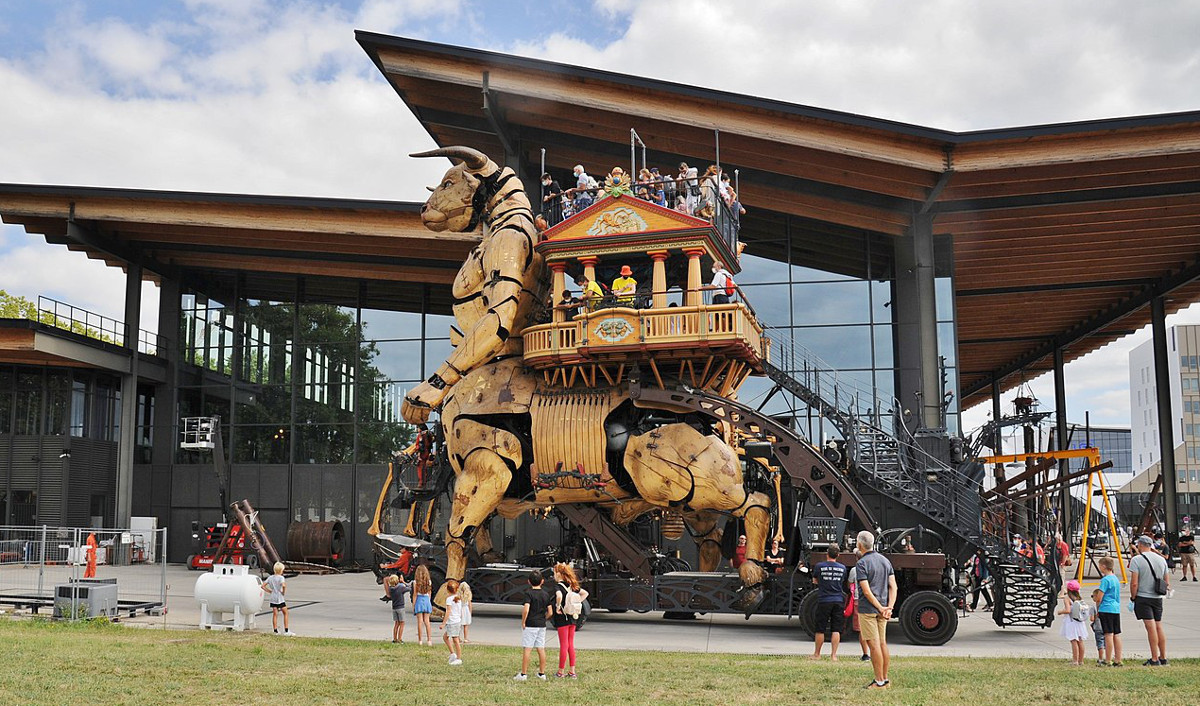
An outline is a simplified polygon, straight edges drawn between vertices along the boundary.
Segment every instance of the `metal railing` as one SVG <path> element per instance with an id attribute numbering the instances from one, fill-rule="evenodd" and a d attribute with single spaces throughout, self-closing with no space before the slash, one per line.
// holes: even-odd
<path id="1" fill-rule="evenodd" d="M 0 531 L 0 605 L 39 612 L 51 608 L 54 616 L 72 620 L 156 611 L 166 604 L 166 529 L 67 528 L 43 526 L 1 526 Z"/>
<path id="2" fill-rule="evenodd" d="M 125 324 L 115 319 L 63 302 L 44 296 L 38 296 L 36 317 L 30 316 L 32 320 L 90 338 L 119 346 L 125 346 Z M 161 337 L 157 334 L 140 328 L 138 332 L 137 350 L 148 355 L 158 355 L 161 348 Z"/>
<path id="3" fill-rule="evenodd" d="M 740 222 L 740 214 L 732 209 L 718 194 L 719 187 L 705 187 L 701 177 L 687 178 L 657 177 L 648 181 L 635 179 L 628 185 L 632 195 L 643 200 L 693 216 L 707 219 L 712 223 L 731 252 L 736 255 Z M 550 226 L 557 224 L 590 206 L 606 194 L 604 186 L 593 189 L 567 188 L 556 198 L 539 184 L 540 194 L 540 212 Z"/>

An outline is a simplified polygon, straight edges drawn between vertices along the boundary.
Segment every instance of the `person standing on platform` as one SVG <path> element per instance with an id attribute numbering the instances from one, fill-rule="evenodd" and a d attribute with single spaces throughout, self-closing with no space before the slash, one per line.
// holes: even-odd
<path id="1" fill-rule="evenodd" d="M 599 284 L 594 281 L 590 281 L 585 275 L 581 275 L 575 278 L 575 283 L 581 290 L 580 300 L 584 304 L 587 311 L 592 311 L 596 309 L 603 299 L 604 294 Z"/>
<path id="2" fill-rule="evenodd" d="M 637 287 L 638 281 L 632 277 L 632 271 L 629 265 L 625 265 L 621 267 L 620 276 L 613 281 L 611 289 L 619 304 L 625 306 L 633 306 L 635 301 Z"/>
<path id="3" fill-rule="evenodd" d="M 897 596 L 897 585 L 893 568 L 890 561 L 874 550 L 875 537 L 871 532 L 865 530 L 858 533 L 856 543 L 861 555 L 856 565 L 856 578 L 859 590 L 858 607 L 861 635 L 867 642 L 875 678 L 863 687 L 869 689 L 885 689 L 890 687 L 889 671 L 890 659 L 886 639 L 887 622 L 892 617 L 893 609 Z"/>
<path id="4" fill-rule="evenodd" d="M 708 288 L 714 291 L 712 303 L 715 305 L 730 303 L 732 296 L 736 293 L 736 288 L 732 276 L 720 261 L 714 261 L 712 268 L 713 277 L 711 283 Z"/>

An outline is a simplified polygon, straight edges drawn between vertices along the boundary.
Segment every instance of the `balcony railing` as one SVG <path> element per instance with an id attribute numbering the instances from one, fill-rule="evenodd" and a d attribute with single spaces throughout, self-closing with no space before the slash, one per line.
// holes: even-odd
<path id="1" fill-rule="evenodd" d="M 579 314 L 571 320 L 529 327 L 524 331 L 524 358 L 532 365 L 580 362 L 591 357 L 644 350 L 679 358 L 678 352 L 688 353 L 700 349 L 719 347 L 735 348 L 742 346 L 758 360 L 765 360 L 769 352 L 760 325 L 747 308 L 740 303 L 653 309 L 637 309 L 626 307 L 613 307 Z M 591 324 L 611 318 L 620 319 L 633 325 L 621 335 L 606 339 L 592 329 Z"/>
<path id="2" fill-rule="evenodd" d="M 38 296 L 36 317 L 30 316 L 32 320 L 90 338 L 123 347 L 125 343 L 125 327 L 124 323 L 112 318 L 66 303 L 48 297 Z M 142 329 L 138 331 L 137 350 L 142 353 L 156 356 L 160 354 L 161 346 L 161 337 L 155 333 Z"/>

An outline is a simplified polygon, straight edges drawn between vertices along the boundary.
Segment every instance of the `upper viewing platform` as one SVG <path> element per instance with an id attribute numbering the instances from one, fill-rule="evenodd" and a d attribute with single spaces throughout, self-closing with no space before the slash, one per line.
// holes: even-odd
<path id="1" fill-rule="evenodd" d="M 682 179 L 661 178 L 644 168 L 634 182 L 617 166 L 600 185 L 588 188 L 589 177 L 577 167 L 577 185 L 565 191 L 543 179 L 543 213 L 548 226 L 537 246 L 552 273 L 552 304 L 550 321 L 524 328 L 524 360 L 531 368 L 543 370 L 548 384 L 568 387 L 619 384 L 633 365 L 645 364 L 658 385 L 667 378 L 730 395 L 750 373 L 760 373 L 769 348 L 755 313 L 734 285 L 733 273 L 740 272 L 736 192 L 722 187 L 720 171 L 712 167 L 704 177 L 682 165 Z M 705 283 L 704 271 L 712 272 L 712 279 Z"/>

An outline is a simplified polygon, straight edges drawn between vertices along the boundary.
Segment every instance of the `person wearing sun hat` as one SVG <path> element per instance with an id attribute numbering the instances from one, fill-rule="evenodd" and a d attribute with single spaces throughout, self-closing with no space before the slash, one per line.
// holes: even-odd
<path id="1" fill-rule="evenodd" d="M 632 277 L 632 271 L 629 265 L 622 265 L 620 272 L 620 276 L 613 281 L 611 289 L 613 295 L 617 298 L 619 305 L 629 306 L 633 305 L 635 298 L 638 281 Z"/>
<path id="2" fill-rule="evenodd" d="M 1091 606 L 1082 600 L 1079 581 L 1069 580 L 1065 586 L 1065 595 L 1063 599 L 1063 606 L 1056 614 L 1064 616 L 1060 634 L 1070 641 L 1072 652 L 1072 666 L 1082 666 L 1084 658 L 1084 641 L 1088 636 L 1091 617 Z"/>

